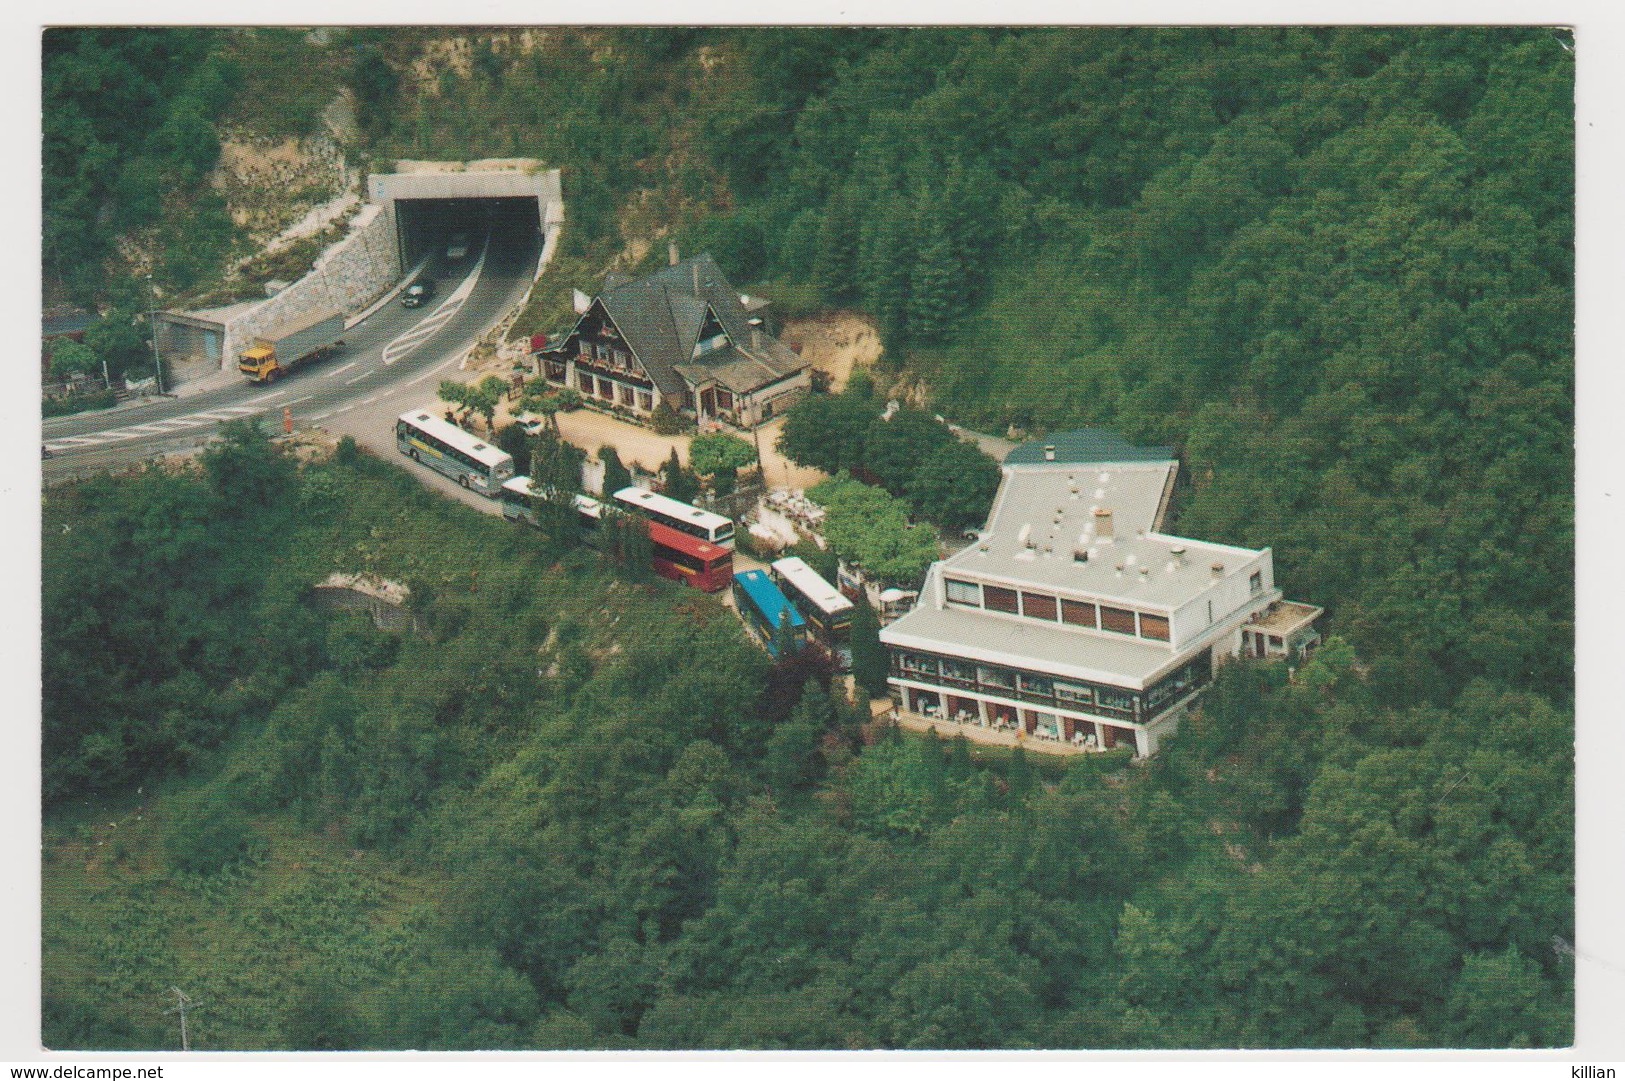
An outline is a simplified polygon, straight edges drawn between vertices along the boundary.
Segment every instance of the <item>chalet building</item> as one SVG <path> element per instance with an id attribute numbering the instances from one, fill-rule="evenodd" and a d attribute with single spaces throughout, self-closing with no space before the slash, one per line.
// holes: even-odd
<path id="1" fill-rule="evenodd" d="M 972 739 L 979 728 L 1024 733 L 1041 749 L 1133 747 L 1138 756 L 1152 755 L 1209 683 L 1217 664 L 1236 655 L 1302 657 L 1320 642 L 1314 624 L 1322 609 L 1285 600 L 1274 584 L 1272 553 L 1182 538 L 1160 532 L 1178 467 L 1169 447 L 1137 448 L 1108 433 L 1084 429 L 1012 449 L 1003 463 L 1003 479 L 986 528 L 975 543 L 929 570 L 916 608 L 880 631 L 891 659 L 890 689 L 897 706 L 918 718 L 955 723 Z"/>
<path id="2" fill-rule="evenodd" d="M 759 312 L 766 304 L 737 294 L 709 253 L 678 262 L 673 251 L 672 265 L 642 279 L 619 281 L 612 274 L 603 293 L 590 299 L 569 333 L 538 350 L 539 371 L 554 385 L 574 388 L 587 398 L 647 416 L 662 403 L 699 421 L 720 421 L 750 429 L 783 412 L 806 394 L 810 385 L 809 365 L 769 333 Z"/>

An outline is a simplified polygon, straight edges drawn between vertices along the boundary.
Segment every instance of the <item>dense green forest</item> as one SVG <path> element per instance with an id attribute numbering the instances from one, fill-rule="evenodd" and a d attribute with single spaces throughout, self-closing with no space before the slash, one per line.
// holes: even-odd
<path id="1" fill-rule="evenodd" d="M 1569 960 L 1548 948 L 1552 935 L 1572 936 L 1569 718 L 1536 698 L 1475 681 L 1449 708 L 1378 706 L 1347 649 L 1331 646 L 1291 684 L 1280 667 L 1226 669 L 1200 719 L 1146 767 L 1106 754 L 1058 771 L 1020 756 L 976 760 L 967 745 L 891 735 L 865 746 L 854 715 L 815 666 L 770 666 L 716 601 L 666 585 L 631 585 L 592 556 L 425 493 L 408 474 L 350 451 L 302 468 L 241 430 L 192 473 L 143 472 L 51 492 L 46 504 L 45 1042 L 52 1047 L 169 1047 L 176 1036 L 160 1009 L 171 984 L 212 1005 L 194 1020 L 193 1046 L 211 1048 L 1296 1046 L 1562 1043 L 1569 1037 Z M 308 587 L 337 568 L 409 582 L 422 634 L 379 632 L 366 617 L 313 605 Z"/>
<path id="2" fill-rule="evenodd" d="M 313 69 L 353 93 L 372 159 L 533 155 L 566 168 L 565 290 L 662 228 L 792 310 L 852 306 L 875 317 L 887 347 L 876 389 L 923 388 L 928 406 L 970 425 L 1032 433 L 1093 424 L 1180 450 L 1179 533 L 1272 549 L 1283 589 L 1327 608 L 1333 639 L 1304 670 L 1231 665 L 1181 735 L 1143 766 L 1103 754 L 1066 770 L 893 734 L 868 743 L 821 671 L 771 667 L 711 601 L 626 577 L 593 555 L 434 500 L 389 466 L 349 452 L 301 467 L 242 432 L 191 474 L 142 473 L 48 492 L 44 530 L 45 1043 L 65 1047 L 171 1047 L 162 994 L 173 984 L 215 1005 L 197 1019 L 197 1047 L 1017 1047 L 1553 1045 L 1571 1038 L 1573 941 L 1572 54 L 1551 29 L 569 30 L 464 34 L 466 63 L 445 63 L 445 30 L 336 33 Z M 66 122 L 175 170 L 156 132 L 212 86 L 194 71 L 253 58 L 240 36 L 197 37 L 199 64 L 151 67 L 139 123 Z M 398 637 L 311 604 L 307 588 L 333 571 L 372 571 L 408 583 L 427 630 Z M 55 274 L 82 273 L 119 217 L 89 210 Z M 102 155 L 75 182 L 115 206 L 125 182 Z M 903 499 L 930 502 L 935 477 L 903 462 L 887 481 Z M 56 194 L 47 48 L 47 232 Z"/>

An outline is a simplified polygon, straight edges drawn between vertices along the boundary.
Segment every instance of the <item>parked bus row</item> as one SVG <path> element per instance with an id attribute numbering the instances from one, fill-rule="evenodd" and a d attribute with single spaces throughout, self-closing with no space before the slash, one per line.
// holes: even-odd
<path id="1" fill-rule="evenodd" d="M 716 592 L 726 587 L 733 572 L 733 550 L 666 526 L 655 520 L 638 515 L 636 519 L 647 531 L 651 547 L 650 561 L 652 570 L 663 577 L 684 583 L 707 592 Z M 539 525 L 533 499 L 547 495 L 543 490 L 533 488 L 529 476 L 511 478 L 501 486 L 500 497 L 504 518 Z M 603 502 L 577 493 L 572 498 L 582 539 L 589 546 L 604 547 L 607 543 L 607 514 L 612 514 Z"/>
<path id="2" fill-rule="evenodd" d="M 758 570 L 733 573 L 734 523 L 731 519 L 635 486 L 615 491 L 610 504 L 581 494 L 571 496 L 583 542 L 596 547 L 605 546 L 611 506 L 645 520 L 651 547 L 651 569 L 661 576 L 711 593 L 732 585 L 736 606 L 745 624 L 774 657 L 814 641 L 830 652 L 844 669 L 850 665 L 849 633 L 854 603 L 797 557 L 774 561 L 771 574 Z M 395 425 L 398 451 L 474 490 L 501 501 L 504 518 L 539 525 L 533 500 L 546 494 L 533 488 L 530 477 L 515 476 L 512 456 L 424 409 L 402 414 Z"/>

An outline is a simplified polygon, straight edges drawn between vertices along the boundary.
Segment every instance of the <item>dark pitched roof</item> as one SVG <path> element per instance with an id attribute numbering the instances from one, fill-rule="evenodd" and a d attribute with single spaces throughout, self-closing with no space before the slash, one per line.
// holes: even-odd
<path id="1" fill-rule="evenodd" d="M 698 383 L 708 376 L 740 392 L 776 381 L 805 367 L 805 362 L 764 331 L 753 344 L 750 317 L 737 293 L 708 252 L 662 269 L 640 280 L 621 282 L 611 278 L 598 299 L 641 364 L 662 392 L 675 393 L 685 389 L 684 376 Z M 696 359 L 692 354 L 705 322 L 707 308 L 714 313 L 733 345 Z M 760 378 L 751 378 L 752 371 L 760 371 Z"/>
<path id="2" fill-rule="evenodd" d="M 1101 429 L 1081 429 L 1054 433 L 1044 438 L 1020 445 L 1008 452 L 1004 460 L 1005 465 L 1041 464 L 1045 462 L 1045 446 L 1055 447 L 1055 462 L 1076 464 L 1102 462 L 1149 462 L 1174 460 L 1176 456 L 1171 447 L 1139 447 L 1129 443 L 1115 433 Z"/>

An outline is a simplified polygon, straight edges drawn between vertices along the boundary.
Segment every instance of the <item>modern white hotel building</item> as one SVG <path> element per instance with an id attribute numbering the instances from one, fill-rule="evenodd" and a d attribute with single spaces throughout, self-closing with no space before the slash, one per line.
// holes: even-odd
<path id="1" fill-rule="evenodd" d="M 971 739 L 982 732 L 1021 732 L 1035 749 L 1107 749 L 1128 743 L 1139 756 L 1152 755 L 1211 679 L 1216 663 L 1235 655 L 1300 657 L 1319 643 L 1314 624 L 1322 609 L 1283 600 L 1274 583 L 1272 553 L 1170 536 L 1160 532 L 1179 466 L 1170 448 L 1138 448 L 1100 430 L 1061 433 L 1011 450 L 1003 464 L 1003 480 L 985 529 L 971 546 L 930 568 L 916 608 L 880 632 L 891 658 L 890 688 L 899 710 L 935 722 L 953 722 Z"/>

